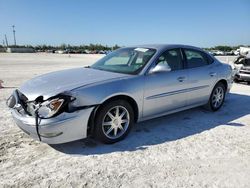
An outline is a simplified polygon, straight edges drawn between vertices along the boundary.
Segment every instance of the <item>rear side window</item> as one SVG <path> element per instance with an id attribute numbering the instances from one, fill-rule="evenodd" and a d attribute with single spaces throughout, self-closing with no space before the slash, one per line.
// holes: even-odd
<path id="1" fill-rule="evenodd" d="M 209 64 L 209 60 L 206 54 L 203 53 L 199 51 L 188 49 L 184 49 L 185 57 L 186 55 L 187 64 L 188 68 L 192 68 L 204 66 Z"/>

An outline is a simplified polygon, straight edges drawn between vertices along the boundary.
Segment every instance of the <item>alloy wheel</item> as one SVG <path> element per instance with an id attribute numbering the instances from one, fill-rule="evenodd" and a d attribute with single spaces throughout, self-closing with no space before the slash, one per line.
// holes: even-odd
<path id="1" fill-rule="evenodd" d="M 104 135 L 111 139 L 115 139 L 120 137 L 125 133 L 129 126 L 130 120 L 129 112 L 128 111 L 125 107 L 121 106 L 116 106 L 108 110 L 108 111 L 105 115 L 102 122 L 102 128 Z"/>
<path id="2" fill-rule="evenodd" d="M 222 87 L 218 87 L 214 90 L 212 98 L 212 104 L 214 108 L 216 108 L 220 107 L 223 102 L 224 96 L 224 89 Z"/>

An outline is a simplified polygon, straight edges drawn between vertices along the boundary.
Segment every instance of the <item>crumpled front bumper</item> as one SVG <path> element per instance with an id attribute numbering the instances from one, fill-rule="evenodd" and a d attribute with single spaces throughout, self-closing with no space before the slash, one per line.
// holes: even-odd
<path id="1" fill-rule="evenodd" d="M 41 137 L 41 141 L 50 144 L 55 144 L 64 143 L 85 138 L 87 137 L 87 133 L 88 121 L 92 111 L 94 107 L 84 109 L 80 110 L 70 113 L 65 112 L 55 117 L 47 119 L 39 119 L 39 125 L 38 129 Z M 19 113 L 16 109 L 10 109 L 15 122 L 22 130 L 36 140 L 39 140 L 36 130 L 35 122 L 35 118 L 30 116 Z"/>

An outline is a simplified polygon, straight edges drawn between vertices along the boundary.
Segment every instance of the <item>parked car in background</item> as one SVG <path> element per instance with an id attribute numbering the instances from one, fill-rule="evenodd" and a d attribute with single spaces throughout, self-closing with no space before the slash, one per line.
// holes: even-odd
<path id="1" fill-rule="evenodd" d="M 234 61 L 234 65 L 235 67 L 236 73 L 234 77 L 234 81 L 237 82 L 241 82 L 243 81 L 248 83 L 249 85 L 250 83 L 250 50 L 247 55 L 241 55 L 235 59 L 237 60 Z"/>
<path id="2" fill-rule="evenodd" d="M 224 54 L 228 56 L 234 56 L 235 55 L 235 51 L 233 50 L 229 51 L 226 51 Z"/>
<path id="3" fill-rule="evenodd" d="M 234 49 L 234 55 L 238 56 L 240 53 L 240 49 L 236 49 L 235 51 Z"/>
<path id="4" fill-rule="evenodd" d="M 218 60 L 199 48 L 183 45 L 145 45 L 141 46 L 137 46 L 121 48 L 105 56 L 94 64 L 85 68 L 82 67 L 73 69 L 54 72 L 39 76 L 26 82 L 20 88 L 16 89 L 7 101 L 7 104 L 17 125 L 25 132 L 35 139 L 51 144 L 63 143 L 92 136 L 105 143 L 113 143 L 122 140 L 129 132 L 135 123 L 199 106 L 203 106 L 212 111 L 217 111 L 223 104 L 226 93 L 230 90 L 232 83 L 232 71 L 231 66 L 221 63 Z"/>
<path id="5" fill-rule="evenodd" d="M 54 49 L 50 49 L 45 51 L 48 53 L 55 53 L 55 50 Z"/>
<path id="6" fill-rule="evenodd" d="M 241 47 L 238 49 L 239 55 L 245 56 L 249 55 L 250 51 L 250 47 Z"/>
<path id="7" fill-rule="evenodd" d="M 211 53 L 215 56 L 221 56 L 226 54 L 222 51 L 218 50 L 212 50 Z"/>
<path id="8" fill-rule="evenodd" d="M 209 54 L 213 56 L 217 55 L 212 51 L 208 51 Z"/>
<path id="9" fill-rule="evenodd" d="M 106 52 L 102 50 L 101 50 L 96 53 L 100 54 L 106 54 Z"/>
<path id="10" fill-rule="evenodd" d="M 64 54 L 68 52 L 65 50 L 56 50 L 55 53 L 62 54 Z"/>

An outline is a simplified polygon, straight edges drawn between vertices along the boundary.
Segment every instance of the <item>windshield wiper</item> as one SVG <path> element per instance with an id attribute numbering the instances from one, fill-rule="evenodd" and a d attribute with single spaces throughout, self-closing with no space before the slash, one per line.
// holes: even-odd
<path id="1" fill-rule="evenodd" d="M 91 68 L 104 71 L 108 71 L 108 70 L 98 67 L 89 67 Z"/>

